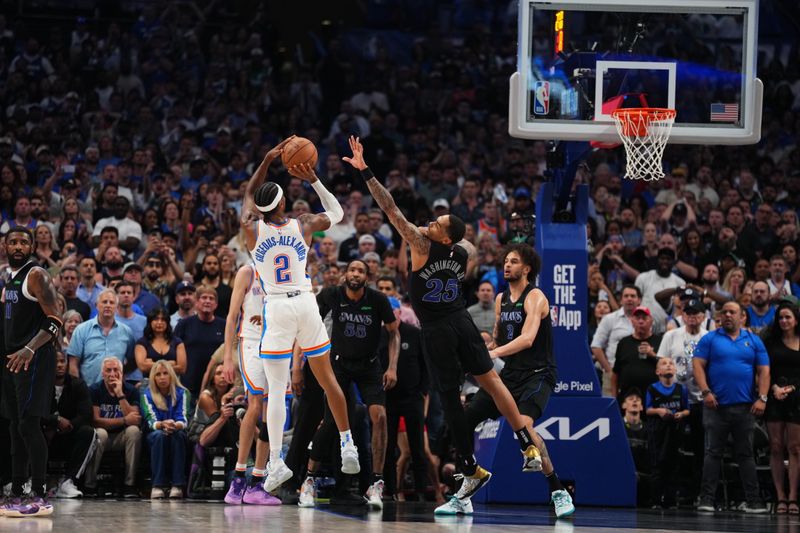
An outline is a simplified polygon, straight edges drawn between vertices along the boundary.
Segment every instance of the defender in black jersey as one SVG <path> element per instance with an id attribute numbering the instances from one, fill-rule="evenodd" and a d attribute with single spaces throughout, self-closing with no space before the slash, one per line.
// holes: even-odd
<path id="1" fill-rule="evenodd" d="M 501 380 L 511 393 L 524 419 L 535 444 L 541 453 L 541 470 L 548 481 L 557 517 L 567 516 L 575 512 L 571 498 L 558 479 L 544 442 L 534 430 L 534 422 L 540 418 L 556 383 L 556 366 L 553 350 L 553 339 L 549 303 L 543 292 L 532 285 L 540 268 L 540 260 L 531 246 L 520 243 L 507 245 L 503 257 L 504 278 L 508 281 L 508 288 L 496 297 L 495 308 L 496 319 L 493 337 L 496 345 L 490 352 L 492 358 L 503 358 L 505 365 L 500 374 Z M 475 395 L 466 409 L 466 415 L 472 430 L 481 422 L 489 418 L 495 419 L 500 415 L 489 394 L 481 388 Z"/>
<path id="2" fill-rule="evenodd" d="M 385 402 L 385 391 L 394 387 L 397 381 L 397 367 L 400 345 L 399 322 L 396 318 L 387 297 L 379 291 L 366 287 L 369 269 L 368 265 L 360 259 L 353 259 L 346 267 L 344 285 L 323 289 L 316 298 L 323 319 L 331 312 L 332 318 L 331 345 L 331 360 L 334 373 L 342 390 L 349 396 L 353 382 L 357 386 L 361 399 L 367 407 L 372 424 L 372 435 L 371 439 L 373 478 L 366 495 L 370 506 L 381 509 L 384 486 L 382 476 L 385 460 L 387 432 Z M 334 440 L 335 425 L 330 411 L 326 409 L 325 420 L 314 438 L 308 469 L 312 484 L 304 483 L 299 504 L 304 506 L 314 500 L 308 493 L 313 486 L 313 478 L 320 462 L 325 459 Z M 379 354 L 382 331 L 385 327 L 389 335 L 389 357 L 388 368 L 384 373 Z"/>
<path id="3" fill-rule="evenodd" d="M 361 173 L 373 197 L 411 249 L 412 268 L 410 294 L 413 307 L 422 325 L 423 340 L 430 369 L 432 382 L 439 390 L 445 417 L 452 432 L 460 469 L 464 476 L 464 482 L 456 495 L 446 504 L 436 509 L 437 514 L 472 514 L 469 498 L 489 480 L 492 474 L 478 466 L 473 455 L 473 433 L 469 427 L 460 398 L 460 389 L 466 372 L 471 373 L 483 389 L 489 393 L 516 433 L 525 458 L 525 465 L 541 464 L 539 452 L 534 445 L 513 398 L 492 367 L 492 362 L 478 330 L 465 308 L 461 285 L 468 273 L 468 263 L 476 254 L 473 246 L 463 239 L 465 228 L 463 221 L 452 215 L 440 216 L 426 228 L 420 228 L 408 222 L 395 203 L 390 193 L 375 177 L 364 161 L 362 144 L 355 136 L 348 139 L 354 156 L 342 158 Z"/>
<path id="4" fill-rule="evenodd" d="M 35 246 L 31 232 L 27 228 L 15 227 L 7 232 L 5 246 L 12 277 L 4 289 L 2 299 L 3 311 L 4 344 L 6 359 L 3 388 L 3 414 L 9 419 L 12 441 L 12 494 L 14 498 L 21 498 L 30 467 L 33 496 L 30 500 L 8 504 L 3 508 L 6 516 L 38 516 L 52 514 L 53 508 L 45 499 L 45 489 L 48 448 L 42 429 L 42 417 L 49 415 L 51 397 L 54 386 L 56 361 L 54 341 L 58 336 L 62 324 L 57 306 L 57 295 L 48 273 L 31 259 Z"/>

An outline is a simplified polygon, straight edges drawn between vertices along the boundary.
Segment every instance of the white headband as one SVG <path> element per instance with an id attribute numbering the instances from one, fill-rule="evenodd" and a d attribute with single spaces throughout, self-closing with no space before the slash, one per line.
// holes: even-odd
<path id="1" fill-rule="evenodd" d="M 256 207 L 260 212 L 265 213 L 269 212 L 276 208 L 279 203 L 283 197 L 283 192 L 281 187 L 276 184 L 277 189 L 278 191 L 276 196 L 272 202 L 266 206 L 262 206 L 256 205 Z"/>

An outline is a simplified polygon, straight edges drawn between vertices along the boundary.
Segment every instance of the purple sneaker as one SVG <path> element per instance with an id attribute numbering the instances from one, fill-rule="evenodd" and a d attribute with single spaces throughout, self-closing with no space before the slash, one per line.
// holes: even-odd
<path id="1" fill-rule="evenodd" d="M 6 507 L 5 516 L 15 518 L 41 517 L 53 514 L 53 506 L 44 497 L 35 496 L 23 500 L 20 504 L 9 507 Z"/>
<path id="2" fill-rule="evenodd" d="M 22 504 L 22 500 L 19 498 L 10 497 L 5 497 L 0 500 L 0 516 L 6 516 L 10 510 L 14 509 Z"/>
<path id="3" fill-rule="evenodd" d="M 242 501 L 246 504 L 252 505 L 273 506 L 282 504 L 281 500 L 271 495 L 264 490 L 261 483 L 247 488 Z"/>
<path id="4" fill-rule="evenodd" d="M 232 505 L 241 505 L 246 488 L 246 481 L 244 477 L 234 477 L 229 489 L 224 499 L 225 503 Z"/>

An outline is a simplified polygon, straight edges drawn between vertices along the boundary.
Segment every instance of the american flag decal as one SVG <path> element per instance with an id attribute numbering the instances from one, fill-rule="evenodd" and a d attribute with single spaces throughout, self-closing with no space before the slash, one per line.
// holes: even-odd
<path id="1" fill-rule="evenodd" d="M 710 107 L 710 121 L 715 122 L 736 122 L 739 117 L 739 107 L 738 103 L 712 103 Z"/>

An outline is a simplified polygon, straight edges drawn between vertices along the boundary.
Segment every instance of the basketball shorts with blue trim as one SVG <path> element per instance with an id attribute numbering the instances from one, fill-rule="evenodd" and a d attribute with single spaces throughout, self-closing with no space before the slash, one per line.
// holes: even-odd
<path id="1" fill-rule="evenodd" d="M 264 327 L 261 340 L 260 355 L 261 359 L 280 359 L 291 358 L 293 345 L 296 339 L 305 357 L 322 356 L 330 350 L 330 341 L 327 331 L 321 318 L 315 296 L 310 292 L 305 292 L 295 297 L 279 297 L 271 298 L 268 294 L 264 309 L 263 321 Z"/>
<path id="2" fill-rule="evenodd" d="M 257 395 L 263 395 L 268 392 L 268 382 L 262 360 L 260 357 L 260 338 L 240 338 L 238 349 L 239 365 L 245 387 L 250 394 Z"/>

